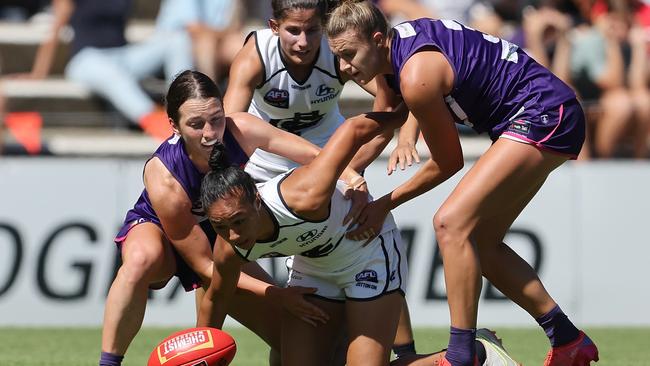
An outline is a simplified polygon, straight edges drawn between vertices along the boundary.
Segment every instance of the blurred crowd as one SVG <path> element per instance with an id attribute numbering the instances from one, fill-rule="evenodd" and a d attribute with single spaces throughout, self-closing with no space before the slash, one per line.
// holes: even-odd
<path id="1" fill-rule="evenodd" d="M 143 89 L 141 81 L 151 76 L 169 81 L 182 69 L 199 69 L 225 88 L 230 63 L 241 46 L 247 31 L 265 26 L 270 14 L 270 0 L 68 0 L 0 0 L 0 22 L 28 22 L 44 14 L 49 16 L 50 31 L 39 46 L 29 72 L 18 74 L 2 73 L 4 78 L 44 79 L 50 75 L 62 33 L 73 34 L 69 42 L 66 66 L 63 73 L 65 78 L 83 85 L 106 100 L 136 127 L 158 140 L 170 131 L 160 104 Z M 423 17 L 454 19 L 483 32 L 498 36 L 517 44 L 576 90 L 587 114 L 588 137 L 580 159 L 621 157 L 630 158 L 648 158 L 650 135 L 650 93 L 648 88 L 650 29 L 650 5 L 642 0 L 375 0 L 393 23 Z M 155 4 L 152 32 L 138 42 L 127 42 L 126 32 L 133 19 L 133 9 L 146 4 Z M 0 95 L 0 122 L 2 118 L 3 100 Z"/>

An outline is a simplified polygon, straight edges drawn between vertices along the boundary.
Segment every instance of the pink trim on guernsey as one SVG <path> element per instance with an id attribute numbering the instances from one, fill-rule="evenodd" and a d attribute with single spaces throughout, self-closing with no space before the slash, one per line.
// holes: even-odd
<path id="1" fill-rule="evenodd" d="M 119 243 L 121 243 L 127 238 L 128 234 L 128 230 L 126 234 L 127 235 L 125 235 L 121 237 L 116 237 L 114 240 L 114 242 Z"/>
<path id="2" fill-rule="evenodd" d="M 561 105 L 559 112 L 559 118 L 558 123 L 551 133 L 550 133 L 544 138 L 538 142 L 513 132 L 507 131 L 502 133 L 503 138 L 508 138 L 512 140 L 530 144 L 541 150 L 575 159 L 578 156 L 575 154 L 569 154 L 557 151 L 542 145 L 542 143 L 548 140 L 555 132 L 559 126 L 562 120 L 563 112 L 563 105 Z"/>
<path id="3" fill-rule="evenodd" d="M 115 243 L 119 243 L 120 244 L 124 241 L 125 241 L 129 234 L 132 229 L 136 226 L 140 224 L 149 222 L 153 223 L 152 221 L 142 218 L 132 221 L 131 222 L 126 232 L 123 236 L 119 237 L 116 237 L 114 240 Z M 156 225 L 155 222 L 154 225 Z"/>

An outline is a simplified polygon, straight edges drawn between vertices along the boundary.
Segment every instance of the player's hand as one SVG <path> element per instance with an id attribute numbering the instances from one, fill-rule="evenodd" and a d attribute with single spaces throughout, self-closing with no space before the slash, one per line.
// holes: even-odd
<path id="1" fill-rule="evenodd" d="M 356 188 L 348 187 L 344 194 L 345 199 L 351 200 L 351 206 L 349 211 L 345 217 L 342 223 L 344 226 L 350 223 L 354 224 L 358 222 L 358 218 L 363 209 L 368 203 L 368 198 L 369 194 L 367 185 L 364 181 L 364 183 Z"/>
<path id="2" fill-rule="evenodd" d="M 418 165 L 420 162 L 420 158 L 414 144 L 399 144 L 393 151 L 390 156 L 387 168 L 388 175 L 390 175 L 397 169 L 398 164 L 401 170 L 405 170 L 406 166 L 412 166 L 414 160 Z"/>
<path id="3" fill-rule="evenodd" d="M 289 287 L 280 289 L 280 296 L 282 307 L 293 315 L 307 323 L 315 327 L 320 323 L 325 324 L 329 319 L 329 317 L 322 309 L 305 299 L 304 295 L 316 293 L 317 289 L 312 288 L 297 286 L 295 287 Z"/>
<path id="4" fill-rule="evenodd" d="M 381 233 L 382 226 L 390 210 L 387 200 L 382 198 L 367 204 L 362 211 L 357 220 L 359 224 L 356 228 L 347 232 L 346 237 L 353 240 L 358 241 L 366 240 L 363 245 L 364 246 L 368 244 Z"/>

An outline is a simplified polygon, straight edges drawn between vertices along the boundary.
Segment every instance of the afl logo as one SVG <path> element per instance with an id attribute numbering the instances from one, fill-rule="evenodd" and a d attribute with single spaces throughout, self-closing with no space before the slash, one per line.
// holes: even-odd
<path id="1" fill-rule="evenodd" d="M 361 272 L 357 274 L 356 273 L 355 280 L 358 282 L 367 282 L 378 283 L 378 276 L 376 271 L 372 270 L 365 270 Z"/>
<path id="2" fill-rule="evenodd" d="M 280 89 L 274 88 L 269 90 L 264 97 L 264 99 L 268 104 L 276 107 L 281 108 L 287 109 L 289 106 L 289 91 Z"/>
<path id="3" fill-rule="evenodd" d="M 313 238 L 317 233 L 318 231 L 315 229 L 314 229 L 299 235 L 296 239 L 297 242 L 301 243 L 308 240 Z"/>

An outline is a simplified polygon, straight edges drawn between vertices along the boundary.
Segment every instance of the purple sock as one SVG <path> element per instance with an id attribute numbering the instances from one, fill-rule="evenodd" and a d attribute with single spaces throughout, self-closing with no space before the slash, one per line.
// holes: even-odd
<path id="1" fill-rule="evenodd" d="M 475 355 L 476 353 L 474 342 L 476 334 L 476 329 L 463 329 L 452 327 L 450 327 L 450 337 L 447 352 L 445 358 L 449 361 L 452 366 L 474 366 Z"/>
<path id="2" fill-rule="evenodd" d="M 400 345 L 393 345 L 392 350 L 396 357 L 397 358 L 403 357 L 403 356 L 407 355 L 416 354 L 415 344 L 414 341 L 410 341 L 412 342 L 406 344 Z"/>
<path id="3" fill-rule="evenodd" d="M 102 352 L 100 358 L 99 362 L 99 366 L 121 366 L 122 361 L 124 357 L 124 356 L 114 354 L 106 352 Z"/>
<path id="4" fill-rule="evenodd" d="M 579 331 L 563 312 L 557 304 L 552 310 L 536 319 L 539 325 L 543 328 L 553 347 L 561 346 L 569 343 L 575 340 L 579 335 Z"/>

